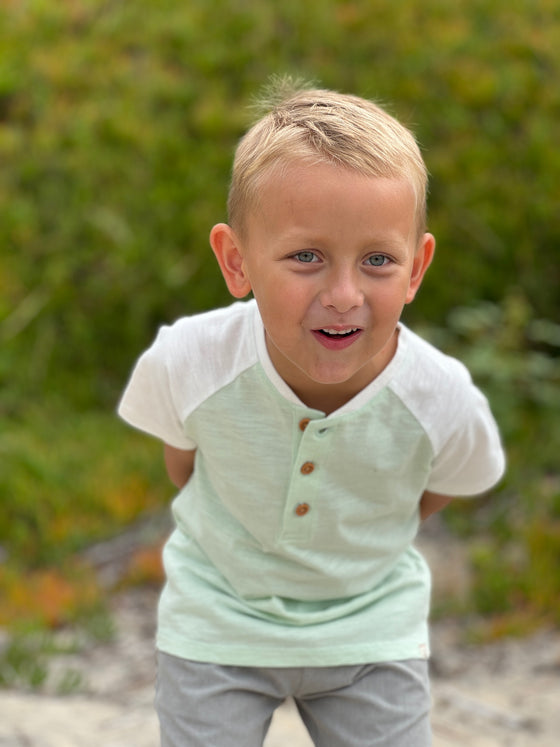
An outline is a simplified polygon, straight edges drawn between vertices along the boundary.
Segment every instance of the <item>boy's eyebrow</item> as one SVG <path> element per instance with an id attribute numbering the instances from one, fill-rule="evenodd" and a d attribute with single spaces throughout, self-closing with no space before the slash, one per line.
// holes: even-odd
<path id="1" fill-rule="evenodd" d="M 365 238 L 362 243 L 365 251 L 401 251 L 407 248 L 408 244 L 397 238 L 389 236 L 385 237 L 379 236 L 380 237 Z M 287 244 L 294 242 L 311 247 L 323 245 L 329 241 L 329 237 L 312 234 L 300 233 L 296 230 L 287 232 L 280 241 Z"/>
<path id="2" fill-rule="evenodd" d="M 375 238 L 367 242 L 368 248 L 377 249 L 389 249 L 394 248 L 395 250 L 403 248 L 407 244 L 400 239 L 396 239 L 392 237 L 381 237 L 379 238 Z"/>

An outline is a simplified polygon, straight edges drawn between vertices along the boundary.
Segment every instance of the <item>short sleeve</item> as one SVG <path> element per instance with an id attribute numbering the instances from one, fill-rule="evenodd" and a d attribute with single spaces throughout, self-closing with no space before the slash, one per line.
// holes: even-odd
<path id="1" fill-rule="evenodd" d="M 476 495 L 488 490 L 498 482 L 505 470 L 505 457 L 500 438 L 499 432 L 485 396 L 471 383 L 462 393 L 461 407 L 454 409 L 454 417 L 445 439 L 435 456 L 427 489 L 436 493 L 454 496 Z"/>
<path id="2" fill-rule="evenodd" d="M 191 450 L 196 448 L 196 444 L 185 435 L 181 417 L 171 383 L 172 378 L 170 374 L 167 350 L 169 327 L 162 327 L 153 345 L 138 360 L 118 407 L 118 415 L 131 425 L 160 439 L 169 445 L 180 449 Z"/>
<path id="3" fill-rule="evenodd" d="M 452 496 L 473 496 L 487 491 L 497 483 L 504 473 L 505 458 L 498 427 L 491 412 L 487 399 L 474 383 L 469 371 L 462 362 L 442 352 L 401 324 L 399 344 L 405 347 L 404 361 L 391 387 L 420 423 L 431 443 L 432 455 L 426 489 L 435 493 Z"/>

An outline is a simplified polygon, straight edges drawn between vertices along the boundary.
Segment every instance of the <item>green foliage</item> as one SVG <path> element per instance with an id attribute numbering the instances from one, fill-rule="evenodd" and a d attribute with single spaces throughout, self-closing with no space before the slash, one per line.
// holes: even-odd
<path id="1" fill-rule="evenodd" d="M 555 539 L 541 533 L 550 517 L 558 518 L 558 354 L 560 214 L 558 210 L 560 87 L 560 33 L 556 0 L 458 0 L 452 4 L 434 0 L 321 0 L 272 2 L 239 0 L 135 0 L 30 0 L 3 3 L 0 9 L 0 351 L 0 489 L 4 509 L 0 517 L 0 550 L 12 572 L 63 564 L 91 540 L 116 531 L 141 512 L 169 499 L 158 446 L 118 425 L 112 412 L 132 364 L 164 321 L 229 301 L 207 243 L 208 230 L 223 218 L 234 145 L 250 121 L 246 107 L 271 74 L 289 73 L 382 101 L 418 134 L 431 174 L 430 221 L 439 249 L 417 302 L 406 311 L 409 324 L 428 326 L 441 346 L 463 358 L 488 393 L 502 427 L 509 454 L 509 477 L 490 500 L 450 510 L 450 521 L 459 529 L 469 527 L 506 549 L 503 573 L 511 571 L 510 557 L 523 557 L 527 573 L 553 567 Z M 520 595 L 528 605 L 528 583 L 518 590 L 480 592 L 480 609 L 502 608 Z M 475 559 L 482 578 L 492 552 Z M 550 591 L 534 607 L 542 610 Z"/>
<path id="2" fill-rule="evenodd" d="M 164 472 L 161 447 L 156 442 L 124 429 L 118 421 L 103 414 L 87 413 L 63 420 L 63 410 L 50 407 L 38 413 L 28 412 L 23 422 L 7 421 L 0 437 L 0 454 L 3 462 L 10 465 L 10 470 L 0 473 L 0 492 L 11 509 L 0 514 L 0 544 L 9 557 L 24 558 L 26 568 L 36 568 L 48 563 L 63 563 L 68 554 L 81 550 L 90 543 L 129 524 L 143 512 L 155 510 L 169 500 L 171 490 L 163 476 Z"/>
<path id="3" fill-rule="evenodd" d="M 2 652 L 0 659 L 0 687 L 28 687 L 32 689 L 38 689 L 43 685 L 48 675 L 48 670 L 44 648 L 41 642 L 28 636 L 23 637 L 18 636 L 8 643 Z"/>
<path id="4" fill-rule="evenodd" d="M 80 689 L 84 683 L 81 673 L 75 670 L 71 665 L 59 667 L 58 673 L 54 677 L 51 673 L 50 661 L 55 656 L 60 663 L 62 657 L 72 655 L 83 650 L 97 642 L 107 642 L 115 634 L 108 617 L 103 615 L 104 629 L 108 633 L 98 636 L 92 625 L 86 624 L 82 631 L 69 634 L 66 630 L 62 634 L 44 630 L 25 630 L 17 633 L 0 648 L 0 688 L 15 688 L 29 690 L 43 690 L 48 687 L 49 691 L 62 695 L 69 695 Z"/>
<path id="5" fill-rule="evenodd" d="M 18 629 L 29 624 L 52 627 L 97 620 L 104 604 L 103 592 L 92 570 L 83 559 L 82 551 L 94 542 L 117 534 L 141 516 L 149 516 L 168 504 L 173 491 L 164 474 L 161 445 L 122 426 L 112 414 L 92 412 L 70 413 L 52 399 L 41 407 L 27 409 L 19 419 L 5 417 L 0 435 L 0 461 L 10 469 L 0 471 L 0 491 L 4 508 L 0 515 L 0 553 L 3 562 L 0 566 L 0 624 Z"/>

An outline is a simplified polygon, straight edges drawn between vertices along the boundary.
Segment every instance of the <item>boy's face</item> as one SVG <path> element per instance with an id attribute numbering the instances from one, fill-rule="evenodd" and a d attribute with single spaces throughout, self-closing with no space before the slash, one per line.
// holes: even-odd
<path id="1" fill-rule="evenodd" d="M 264 324 L 268 351 L 276 370 L 305 403 L 320 401 L 321 395 L 349 399 L 375 378 L 395 355 L 397 337 L 396 326 L 405 304 L 412 301 L 432 257 L 435 243 L 430 233 L 417 237 L 414 193 L 410 185 L 402 180 L 366 177 L 352 171 L 325 164 L 313 165 L 295 164 L 279 177 L 272 172 L 264 181 L 257 206 L 247 217 L 243 240 L 224 223 L 214 227 L 210 240 L 231 293 L 238 298 L 253 290 Z"/>

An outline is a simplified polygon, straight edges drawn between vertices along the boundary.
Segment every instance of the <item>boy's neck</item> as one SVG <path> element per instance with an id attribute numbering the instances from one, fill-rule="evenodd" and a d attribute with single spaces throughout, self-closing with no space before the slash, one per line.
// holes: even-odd
<path id="1" fill-rule="evenodd" d="M 338 386 L 334 392 L 332 386 L 330 389 L 326 387 L 324 392 L 318 391 L 316 387 L 311 391 L 293 390 L 299 399 L 308 407 L 321 411 L 328 415 L 334 412 L 342 407 L 356 395 L 359 391 L 350 391 L 347 393 L 341 392 Z"/>
<path id="2" fill-rule="evenodd" d="M 292 376 L 286 376 L 276 367 L 277 371 L 303 404 L 309 407 L 324 412 L 327 416 L 339 409 L 351 400 L 376 379 L 389 364 L 397 351 L 399 333 L 396 329 L 391 341 L 384 350 L 384 354 L 378 359 L 376 369 L 363 369 L 361 373 L 349 380 L 335 384 L 321 384 L 306 377 L 298 371 L 294 371 Z M 274 359 L 271 357 L 274 366 Z"/>

